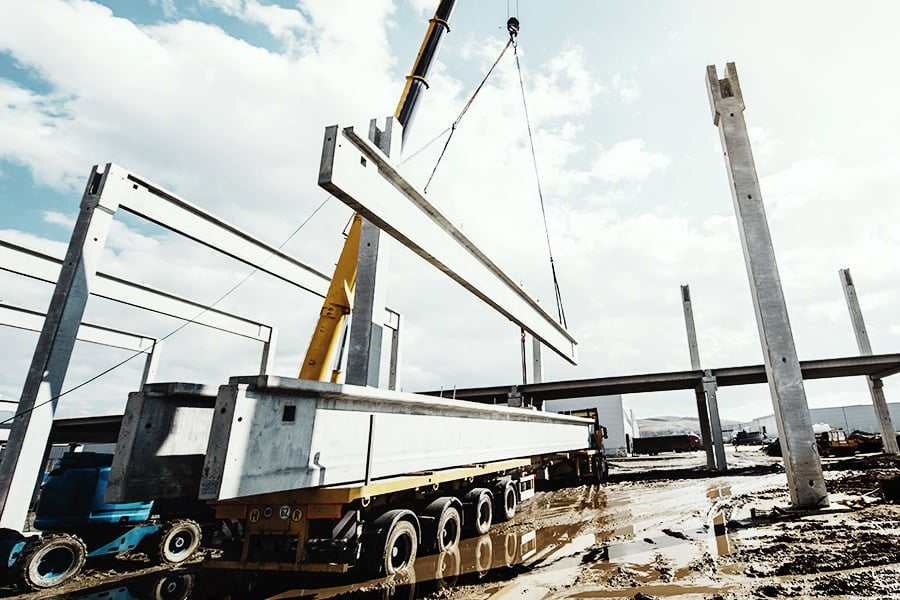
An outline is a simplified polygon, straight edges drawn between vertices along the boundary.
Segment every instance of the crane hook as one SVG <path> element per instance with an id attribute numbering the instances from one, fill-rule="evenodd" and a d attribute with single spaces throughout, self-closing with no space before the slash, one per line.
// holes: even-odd
<path id="1" fill-rule="evenodd" d="M 519 20 L 515 17 L 509 17 L 507 24 L 507 28 L 510 35 L 510 39 L 514 41 L 519 31 L 520 25 Z"/>

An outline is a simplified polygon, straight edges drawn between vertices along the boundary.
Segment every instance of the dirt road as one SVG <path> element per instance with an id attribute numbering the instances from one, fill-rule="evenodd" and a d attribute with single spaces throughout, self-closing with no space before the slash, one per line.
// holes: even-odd
<path id="1" fill-rule="evenodd" d="M 752 448 L 729 450 L 729 473 L 714 477 L 703 469 L 704 457 L 697 454 L 614 460 L 608 485 L 544 490 L 522 506 L 513 521 L 496 525 L 487 536 L 463 540 L 457 550 L 443 555 L 419 558 L 412 573 L 392 580 L 356 581 L 268 575 L 241 577 L 192 565 L 175 571 L 142 574 L 138 579 L 115 571 L 87 573 L 66 589 L 22 598 L 288 598 L 357 600 L 362 597 L 390 600 L 544 600 L 602 598 L 631 598 L 734 599 L 752 597 L 837 598 L 900 598 L 900 505 L 882 499 L 883 482 L 900 481 L 900 462 L 877 456 L 824 460 L 831 506 L 816 512 L 791 512 L 781 459 L 768 457 Z"/>

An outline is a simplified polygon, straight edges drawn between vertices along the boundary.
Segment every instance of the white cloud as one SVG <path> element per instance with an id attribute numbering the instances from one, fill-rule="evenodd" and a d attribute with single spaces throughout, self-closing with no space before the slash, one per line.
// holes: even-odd
<path id="1" fill-rule="evenodd" d="M 48 211 L 44 213 L 44 222 L 58 225 L 70 231 L 74 227 L 75 219 L 67 215 L 54 211 Z"/>
<path id="2" fill-rule="evenodd" d="M 671 161 L 663 154 L 644 151 L 645 141 L 638 139 L 630 139 L 616 144 L 607 150 L 601 150 L 599 154 L 595 159 L 591 170 L 592 174 L 603 182 L 616 183 L 628 180 L 640 180 L 645 178 L 656 171 L 665 169 Z"/>
<path id="3" fill-rule="evenodd" d="M 611 84 L 613 89 L 618 95 L 620 100 L 624 103 L 628 104 L 633 102 L 640 98 L 642 93 L 638 84 L 634 79 L 629 78 L 625 78 L 617 72 L 613 77 Z"/>

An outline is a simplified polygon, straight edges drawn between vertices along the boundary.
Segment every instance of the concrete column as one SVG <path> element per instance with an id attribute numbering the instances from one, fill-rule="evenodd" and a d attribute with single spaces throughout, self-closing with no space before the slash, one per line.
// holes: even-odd
<path id="1" fill-rule="evenodd" d="M 391 339 L 390 360 L 388 374 L 388 390 L 398 390 L 398 369 L 400 357 L 400 334 L 402 323 L 402 318 L 400 314 L 390 309 L 386 308 L 386 312 L 389 319 L 388 328 L 391 329 Z"/>
<path id="2" fill-rule="evenodd" d="M 828 500 L 820 459 L 817 453 L 804 386 L 763 203 L 746 124 L 743 115 L 745 106 L 734 63 L 727 63 L 724 79 L 718 79 L 715 66 L 707 66 L 707 85 L 714 123 L 719 129 L 755 311 L 768 381 L 782 448 L 791 501 L 795 507 L 827 506 Z"/>
<path id="3" fill-rule="evenodd" d="M 356 282 L 349 338 L 349 349 L 347 363 L 346 383 L 356 385 L 378 387 L 380 382 L 381 351 L 383 343 L 383 330 L 381 319 L 385 305 L 385 292 L 382 273 L 387 269 L 388 238 L 382 238 L 380 229 L 368 220 L 363 219 L 359 247 Z M 379 130 L 374 119 L 370 122 L 369 137 L 388 157 L 398 155 L 403 130 L 393 117 L 386 119 L 384 131 Z"/>
<path id="4" fill-rule="evenodd" d="M 706 400 L 706 404 L 709 408 L 709 416 L 711 427 L 715 458 L 715 466 L 716 470 L 721 472 L 727 470 L 727 459 L 725 453 L 724 444 L 717 402 L 717 379 L 712 375 L 711 371 L 707 370 L 702 380 L 702 387 Z"/>
<path id="5" fill-rule="evenodd" d="M 157 369 L 163 343 L 161 340 L 154 340 L 152 347 L 148 353 L 146 358 L 139 389 L 143 389 L 146 384 L 156 379 Z"/>
<path id="6" fill-rule="evenodd" d="M 532 366 L 533 376 L 532 374 L 533 383 L 543 383 L 542 359 L 541 350 L 542 346 L 541 342 L 536 338 L 532 336 Z"/>
<path id="7" fill-rule="evenodd" d="M 49 438 L 53 419 L 88 296 L 94 281 L 99 261 L 113 216 L 119 205 L 118 195 L 112 192 L 130 189 L 124 173 L 108 164 L 104 173 L 99 173 L 96 165 L 92 170 L 81 202 L 79 214 L 36 347 L 0 466 L 0 527 L 18 530 L 23 528 L 32 496 L 44 466 L 42 461 Z"/>
<path id="8" fill-rule="evenodd" d="M 897 442 L 895 428 L 893 424 L 883 391 L 883 384 L 880 379 L 868 377 L 866 378 L 876 417 L 879 423 L 882 436 L 884 453 L 894 455 L 900 453 Z M 859 303 L 857 293 L 849 269 L 841 269 L 839 273 L 860 355 L 867 356 L 872 355 L 872 350 Z"/>
<path id="9" fill-rule="evenodd" d="M 713 442 L 710 425 L 709 414 L 706 399 L 706 394 L 701 385 L 695 391 L 698 414 L 699 425 L 704 447 L 707 457 L 707 467 L 712 470 L 716 468 L 716 463 L 713 448 Z M 690 294 L 689 285 L 682 285 L 681 289 L 684 314 L 692 370 L 698 370 L 702 369 L 700 359 Z"/>

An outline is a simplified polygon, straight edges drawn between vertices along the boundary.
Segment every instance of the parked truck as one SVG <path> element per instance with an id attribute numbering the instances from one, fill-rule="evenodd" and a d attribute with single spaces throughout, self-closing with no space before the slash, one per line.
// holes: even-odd
<path id="1" fill-rule="evenodd" d="M 655 455 L 661 452 L 682 452 L 695 451 L 701 449 L 701 442 L 699 436 L 692 434 L 683 434 L 681 435 L 673 435 L 635 438 L 633 440 L 632 453 L 636 455 L 641 454 Z"/>

